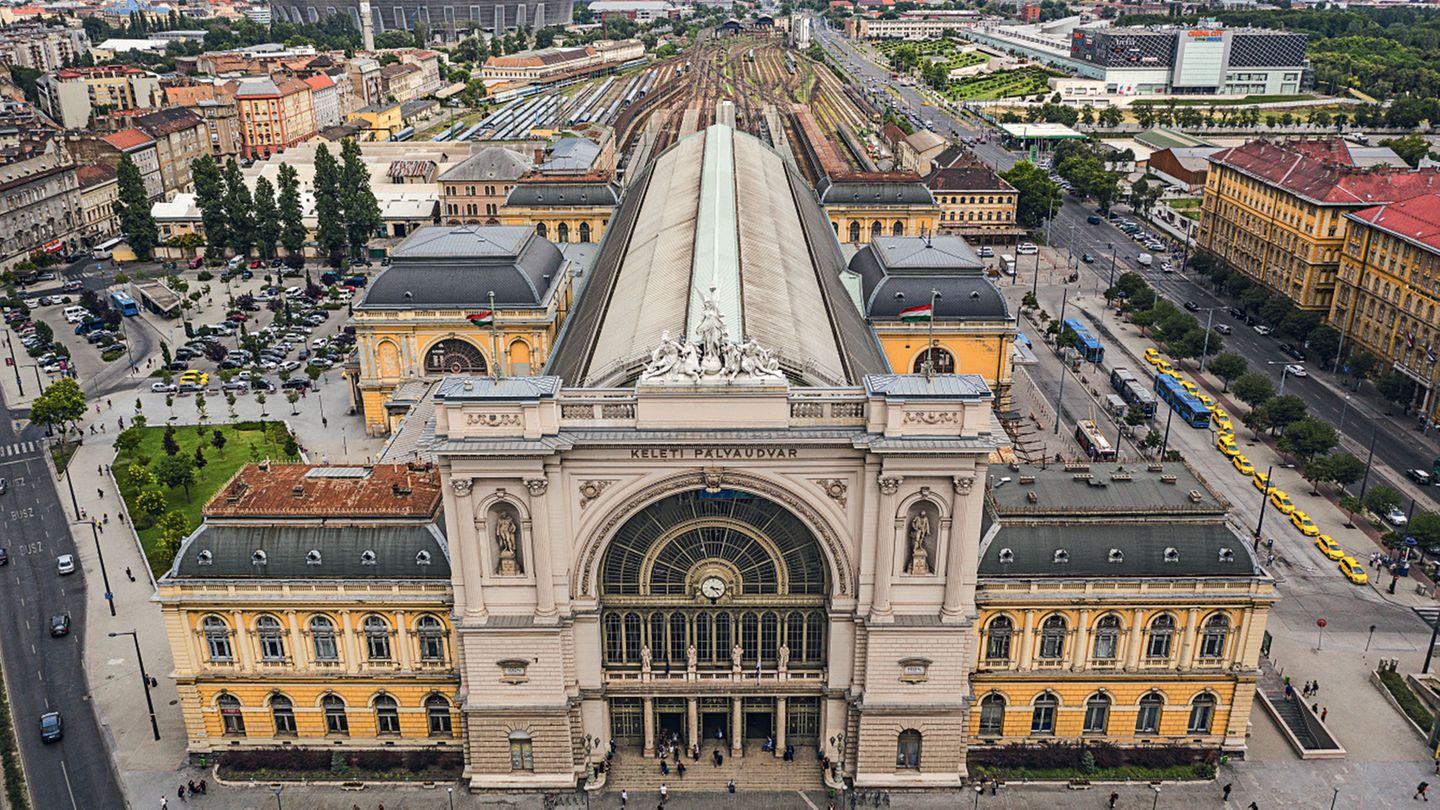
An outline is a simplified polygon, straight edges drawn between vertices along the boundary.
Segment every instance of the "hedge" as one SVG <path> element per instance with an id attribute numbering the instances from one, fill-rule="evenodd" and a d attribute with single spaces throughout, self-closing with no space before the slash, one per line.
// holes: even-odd
<path id="1" fill-rule="evenodd" d="M 233 776 L 246 776 L 265 779 L 375 779 L 379 780 L 444 779 L 458 777 L 463 767 L 463 755 L 461 751 L 432 749 L 415 750 L 364 749 L 322 750 L 283 748 L 264 748 L 220 753 L 218 759 L 219 769 Z"/>
<path id="2" fill-rule="evenodd" d="M 1393 670 L 1381 670 L 1379 676 L 1381 681 L 1400 706 L 1403 712 L 1424 731 L 1428 732 L 1431 728 L 1435 721 L 1433 716 L 1428 709 L 1413 692 L 1400 674 Z"/>
<path id="3" fill-rule="evenodd" d="M 1073 743 L 1056 741 L 1036 744 L 1012 745 L 989 748 L 972 748 L 967 753 L 967 765 L 976 772 L 991 776 L 1015 778 L 1212 778 L 1219 758 L 1217 750 L 1178 745 L 1160 745 L 1136 747 L 1122 747 L 1102 741 Z"/>
<path id="4" fill-rule="evenodd" d="M 27 810 L 31 807 L 13 724 L 3 677 L 0 677 L 0 762 L 3 766 L 6 799 L 11 810 Z"/>

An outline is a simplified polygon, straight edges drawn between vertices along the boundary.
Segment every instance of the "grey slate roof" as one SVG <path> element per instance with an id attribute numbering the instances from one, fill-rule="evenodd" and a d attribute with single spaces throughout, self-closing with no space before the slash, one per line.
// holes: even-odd
<path id="1" fill-rule="evenodd" d="M 990 467 L 987 497 L 1001 515 L 1058 516 L 1117 514 L 1155 515 L 1163 512 L 1202 515 L 1222 515 L 1229 505 L 1182 462 L 1153 465 L 1105 463 L 1073 465 L 1020 465 L 1018 470 L 1002 465 Z M 1191 492 L 1199 493 L 1199 502 L 1191 499 Z M 1165 476 L 1174 476 L 1174 483 L 1166 483 Z M 1028 496 L 1035 492 L 1034 502 Z M 1002 478 L 1012 479 L 1002 484 Z"/>
<path id="2" fill-rule="evenodd" d="M 503 377 L 497 380 L 490 377 L 471 377 L 451 376 L 442 380 L 435 390 L 434 399 L 450 402 L 481 401 L 530 401 L 553 398 L 562 386 L 561 378 L 553 376 Z"/>
<path id="3" fill-rule="evenodd" d="M 913 399 L 936 398 L 953 399 L 958 398 L 965 399 L 988 398 L 992 394 L 983 377 L 972 374 L 935 374 L 928 381 L 924 375 L 914 374 L 871 374 L 864 377 L 864 383 L 868 393 L 891 397 Z"/>
<path id="4" fill-rule="evenodd" d="M 829 178 L 822 178 L 816 188 L 822 205 L 888 204 L 911 205 L 934 205 L 934 200 L 930 191 L 918 177 L 913 181 L 875 180 L 845 180 L 833 181 Z"/>
<path id="5" fill-rule="evenodd" d="M 977 319 L 1011 319 L 1008 305 L 999 290 L 983 273 L 984 265 L 962 238 L 955 236 L 917 237 L 877 237 L 871 243 L 860 247 L 850 261 L 849 269 L 860 276 L 865 315 L 872 319 L 893 319 L 909 307 L 930 303 L 932 290 L 940 292 L 933 316 L 938 320 Z"/>
<path id="6" fill-rule="evenodd" d="M 448 579 L 451 574 L 447 543 L 438 524 L 407 522 L 362 526 L 348 525 L 324 526 L 204 524 L 184 542 L 167 579 Z M 319 551 L 319 564 L 306 561 L 310 551 Z M 265 565 L 255 563 L 256 551 L 264 553 Z M 366 561 L 366 552 L 373 552 L 373 564 Z M 420 564 L 421 552 L 429 562 Z"/>
<path id="7" fill-rule="evenodd" d="M 534 307 L 543 305 L 551 291 L 561 280 L 567 260 L 559 249 L 526 226 L 465 226 L 428 226 L 417 229 L 390 253 L 392 263 L 372 282 L 357 309 L 436 307 L 463 308 L 489 306 L 488 292 L 494 291 L 496 306 Z"/>
<path id="8" fill-rule="evenodd" d="M 438 180 L 442 183 L 501 181 L 513 181 L 531 169 L 531 164 L 523 156 L 512 150 L 499 147 L 486 147 L 440 175 Z"/>
<path id="9" fill-rule="evenodd" d="M 590 171 L 601 150 L 600 146 L 586 138 L 566 137 L 558 140 L 547 151 L 546 158 L 541 165 L 541 170 L 547 172 L 565 172 L 584 173 Z"/>
<path id="10" fill-rule="evenodd" d="M 613 182 L 574 182 L 556 178 L 552 181 L 521 182 L 514 186 L 506 200 L 506 206 L 548 207 L 563 206 L 615 206 L 619 199 L 619 189 Z"/>
<path id="11" fill-rule="evenodd" d="M 1114 578 L 1143 577 L 1249 577 L 1261 574 L 1248 545 L 1222 521 L 1179 523 L 1159 519 L 1149 522 L 1069 522 L 1011 525 L 1002 521 L 997 533 L 983 546 L 978 574 L 983 577 L 1087 577 Z M 1002 552 L 1009 550 L 1014 562 L 1002 562 Z M 1057 550 L 1064 551 L 1066 562 L 1055 562 Z M 1119 552 L 1115 562 L 1111 562 L 1112 550 Z"/>

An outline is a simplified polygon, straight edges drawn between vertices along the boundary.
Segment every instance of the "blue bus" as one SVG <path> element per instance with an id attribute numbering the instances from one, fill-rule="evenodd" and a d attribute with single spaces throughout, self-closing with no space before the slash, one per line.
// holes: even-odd
<path id="1" fill-rule="evenodd" d="M 135 316 L 139 314 L 139 308 L 137 302 L 131 296 L 124 292 L 116 292 L 111 294 L 110 299 L 112 304 L 120 314 L 127 317 L 131 316 Z"/>
<path id="2" fill-rule="evenodd" d="M 1195 428 L 1208 429 L 1211 419 L 1211 410 L 1182 387 L 1176 377 L 1168 374 L 1158 374 L 1155 378 L 1154 389 L 1157 396 L 1174 410 L 1184 422 Z"/>
<path id="3" fill-rule="evenodd" d="M 1084 359 L 1095 364 L 1103 363 L 1104 355 L 1104 348 L 1102 343 L 1090 333 L 1087 327 L 1077 319 L 1066 319 L 1063 324 L 1066 330 L 1075 333 L 1077 340 L 1077 347 Z"/>

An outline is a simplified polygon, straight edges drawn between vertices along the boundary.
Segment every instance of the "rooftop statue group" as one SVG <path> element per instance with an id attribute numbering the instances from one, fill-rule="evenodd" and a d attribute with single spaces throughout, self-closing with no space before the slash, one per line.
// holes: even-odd
<path id="1" fill-rule="evenodd" d="M 696 342 L 672 338 L 668 330 L 663 332 L 660 345 L 652 351 L 650 361 L 641 375 L 642 381 L 702 383 L 743 380 L 765 382 L 785 382 L 779 363 L 768 350 L 752 339 L 737 342 L 728 338 L 723 316 L 712 298 L 704 299 L 701 317 L 696 327 Z"/>

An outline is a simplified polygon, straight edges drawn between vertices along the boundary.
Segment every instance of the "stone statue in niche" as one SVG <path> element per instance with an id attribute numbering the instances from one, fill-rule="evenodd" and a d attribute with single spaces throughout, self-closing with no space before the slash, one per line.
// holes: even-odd
<path id="1" fill-rule="evenodd" d="M 928 543 L 932 533 L 931 516 L 923 506 L 918 505 L 911 510 L 911 515 L 907 525 L 907 535 L 909 542 L 909 561 L 905 572 L 912 575 L 929 575 L 931 572 L 929 560 L 930 555 Z"/>
<path id="2" fill-rule="evenodd" d="M 503 576 L 516 576 L 524 573 L 518 557 L 518 525 L 508 508 L 498 506 L 494 511 L 494 533 L 497 550 L 497 559 L 496 574 Z"/>
<path id="3" fill-rule="evenodd" d="M 652 653 L 650 647 L 648 645 L 642 646 L 641 653 L 641 657 L 642 671 L 649 672 L 652 667 Z"/>
<path id="4" fill-rule="evenodd" d="M 733 646 L 731 653 L 732 663 L 733 668 L 737 670 L 741 668 L 741 664 L 743 653 L 743 648 L 737 644 Z"/>
<path id="5" fill-rule="evenodd" d="M 783 672 L 788 670 L 788 663 L 790 656 L 790 649 L 787 644 L 782 643 L 778 649 L 778 670 Z"/>
<path id="6" fill-rule="evenodd" d="M 694 644 L 690 644 L 687 649 L 686 653 L 687 663 L 687 669 L 692 671 L 697 668 L 698 652 L 697 648 Z"/>

